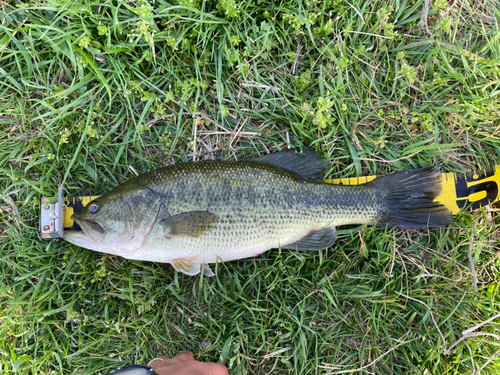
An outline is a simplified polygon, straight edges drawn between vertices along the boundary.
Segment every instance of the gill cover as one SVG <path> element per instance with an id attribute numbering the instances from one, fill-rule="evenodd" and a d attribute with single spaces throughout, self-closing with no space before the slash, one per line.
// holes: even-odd
<path id="1" fill-rule="evenodd" d="M 162 195 L 148 188 L 132 186 L 123 185 L 92 201 L 80 212 L 73 215 L 73 220 L 79 224 L 88 239 L 89 244 L 84 244 L 73 242 L 81 246 L 97 251 L 119 255 L 127 255 L 136 251 L 144 242 L 156 221 L 160 210 L 165 214 L 165 210 L 162 206 L 163 199 Z M 71 236 L 67 238 L 72 243 Z"/>

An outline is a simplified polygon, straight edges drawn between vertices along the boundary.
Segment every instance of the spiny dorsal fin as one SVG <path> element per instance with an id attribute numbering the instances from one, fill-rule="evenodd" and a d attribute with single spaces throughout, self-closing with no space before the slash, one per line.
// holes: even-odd
<path id="1" fill-rule="evenodd" d="M 214 228 L 218 220 L 218 216 L 212 213 L 204 211 L 190 211 L 182 214 L 174 215 L 160 221 L 160 224 L 164 227 L 166 238 L 176 236 L 195 237 L 200 237 L 204 235 Z"/>
<path id="2" fill-rule="evenodd" d="M 329 161 L 323 157 L 312 149 L 310 148 L 304 148 L 302 154 L 298 154 L 292 149 L 285 150 L 271 154 L 262 156 L 253 160 L 259 162 L 265 162 L 294 172 L 298 174 L 306 180 L 319 180 L 323 179 L 329 167 Z"/>
<path id="3" fill-rule="evenodd" d="M 318 230 L 312 231 L 298 241 L 280 247 L 283 249 L 289 249 L 303 251 L 313 251 L 325 249 L 331 247 L 335 243 L 336 239 L 336 228 L 332 226 L 324 228 Z"/>

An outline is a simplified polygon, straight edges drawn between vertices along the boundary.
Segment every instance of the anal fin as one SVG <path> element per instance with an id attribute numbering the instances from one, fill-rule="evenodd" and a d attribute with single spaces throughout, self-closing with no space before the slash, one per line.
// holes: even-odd
<path id="1" fill-rule="evenodd" d="M 335 243 L 336 239 L 336 229 L 333 225 L 328 227 L 311 231 L 305 236 L 299 240 L 295 242 L 285 245 L 280 246 L 283 249 L 289 249 L 303 251 L 316 251 L 324 249 L 330 247 Z"/>

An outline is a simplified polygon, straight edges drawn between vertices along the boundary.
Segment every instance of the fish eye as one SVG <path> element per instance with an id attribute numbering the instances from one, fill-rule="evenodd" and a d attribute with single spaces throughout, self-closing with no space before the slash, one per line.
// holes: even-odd
<path id="1" fill-rule="evenodd" d="M 92 202 L 89 206 L 88 211 L 89 209 L 89 212 L 93 213 L 97 212 L 100 207 L 100 206 L 99 202 Z"/>

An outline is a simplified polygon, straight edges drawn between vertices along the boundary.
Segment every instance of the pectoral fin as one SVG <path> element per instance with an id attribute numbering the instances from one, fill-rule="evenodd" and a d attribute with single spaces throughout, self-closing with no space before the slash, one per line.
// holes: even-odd
<path id="1" fill-rule="evenodd" d="M 305 236 L 296 242 L 281 246 L 281 248 L 288 249 L 303 251 L 312 251 L 325 249 L 332 246 L 336 240 L 336 228 L 332 226 L 316 230 L 310 232 Z"/>
<path id="2" fill-rule="evenodd" d="M 192 211 L 169 217 L 160 221 L 160 223 L 164 228 L 166 237 L 169 238 L 175 236 L 182 236 L 195 238 L 204 236 L 207 233 L 214 228 L 218 220 L 218 216 L 212 213 L 204 211 Z"/>
<path id="3" fill-rule="evenodd" d="M 193 260 L 197 258 L 197 257 L 182 258 L 174 259 L 171 263 L 175 270 L 176 270 L 187 275 L 192 276 L 199 274 L 201 271 L 201 267 L 205 268 L 204 269 L 204 275 L 211 277 L 215 275 L 208 265 L 195 262 Z"/>

